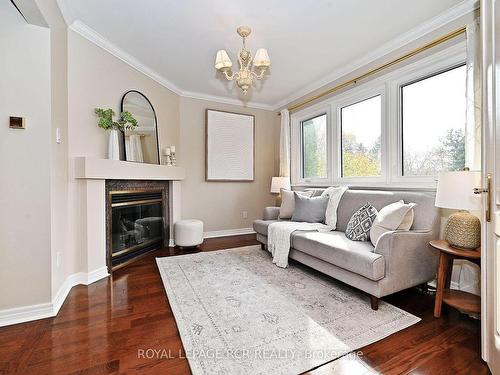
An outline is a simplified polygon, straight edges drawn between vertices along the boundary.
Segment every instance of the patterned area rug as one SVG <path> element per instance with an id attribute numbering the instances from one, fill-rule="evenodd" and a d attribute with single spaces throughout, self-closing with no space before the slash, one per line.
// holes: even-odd
<path id="1" fill-rule="evenodd" d="M 285 269 L 278 268 L 272 262 L 270 255 L 256 246 L 162 258 L 156 259 L 170 304 L 172 308 L 191 369 L 193 374 L 298 374 L 340 357 L 354 350 L 379 340 L 418 322 L 418 318 L 381 300 L 378 311 L 371 310 L 368 296 L 338 283 L 333 279 L 318 275 L 305 268 L 293 265 Z"/>

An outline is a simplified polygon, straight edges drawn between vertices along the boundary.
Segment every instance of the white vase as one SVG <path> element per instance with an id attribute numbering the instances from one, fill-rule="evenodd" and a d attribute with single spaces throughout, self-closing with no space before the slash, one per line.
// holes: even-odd
<path id="1" fill-rule="evenodd" d="M 108 159 L 115 160 L 120 160 L 120 154 L 118 136 L 118 131 L 114 129 L 110 131 L 109 135 L 108 152 Z"/>

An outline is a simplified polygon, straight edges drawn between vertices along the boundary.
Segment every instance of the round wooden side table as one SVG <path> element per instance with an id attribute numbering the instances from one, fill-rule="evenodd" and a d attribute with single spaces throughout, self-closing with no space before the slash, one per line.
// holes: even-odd
<path id="1" fill-rule="evenodd" d="M 471 250 L 452 247 L 446 240 L 433 240 L 428 244 L 434 248 L 440 251 L 439 260 L 437 271 L 437 281 L 434 312 L 434 317 L 440 318 L 443 303 L 467 313 L 471 313 L 480 314 L 481 306 L 480 296 L 470 293 L 462 291 L 450 289 L 451 278 L 453 263 L 453 259 L 465 259 L 474 263 L 480 265 L 480 248 Z"/>

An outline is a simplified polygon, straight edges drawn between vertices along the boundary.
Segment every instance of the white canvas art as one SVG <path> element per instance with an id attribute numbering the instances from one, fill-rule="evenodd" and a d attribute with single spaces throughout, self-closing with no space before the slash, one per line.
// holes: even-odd
<path id="1" fill-rule="evenodd" d="M 211 110 L 207 110 L 206 139 L 206 181 L 254 181 L 254 116 Z"/>

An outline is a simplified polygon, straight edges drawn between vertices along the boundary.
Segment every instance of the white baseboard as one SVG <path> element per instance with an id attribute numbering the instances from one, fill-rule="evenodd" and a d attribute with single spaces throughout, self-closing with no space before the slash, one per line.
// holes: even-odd
<path id="1" fill-rule="evenodd" d="M 39 304 L 8 309 L 2 310 L 0 312 L 0 327 L 24 322 L 46 318 L 54 316 L 53 303 L 42 303 L 44 304 Z"/>
<path id="2" fill-rule="evenodd" d="M 209 238 L 222 237 L 233 236 L 240 235 L 253 234 L 256 232 L 251 228 L 237 228 L 239 229 L 234 229 L 215 231 L 204 232 L 204 238 Z"/>
<path id="3" fill-rule="evenodd" d="M 107 268 L 106 266 L 88 273 L 80 272 L 68 276 L 61 286 L 51 302 L 47 303 L 19 307 L 10 309 L 0 310 L 0 327 L 10 325 L 56 316 L 69 293 L 72 288 L 77 285 L 87 285 L 109 276 Z"/>
<path id="4" fill-rule="evenodd" d="M 107 265 L 102 267 L 89 273 L 81 273 L 82 277 L 82 281 L 79 282 L 79 284 L 88 285 L 100 280 L 109 276 Z"/>

